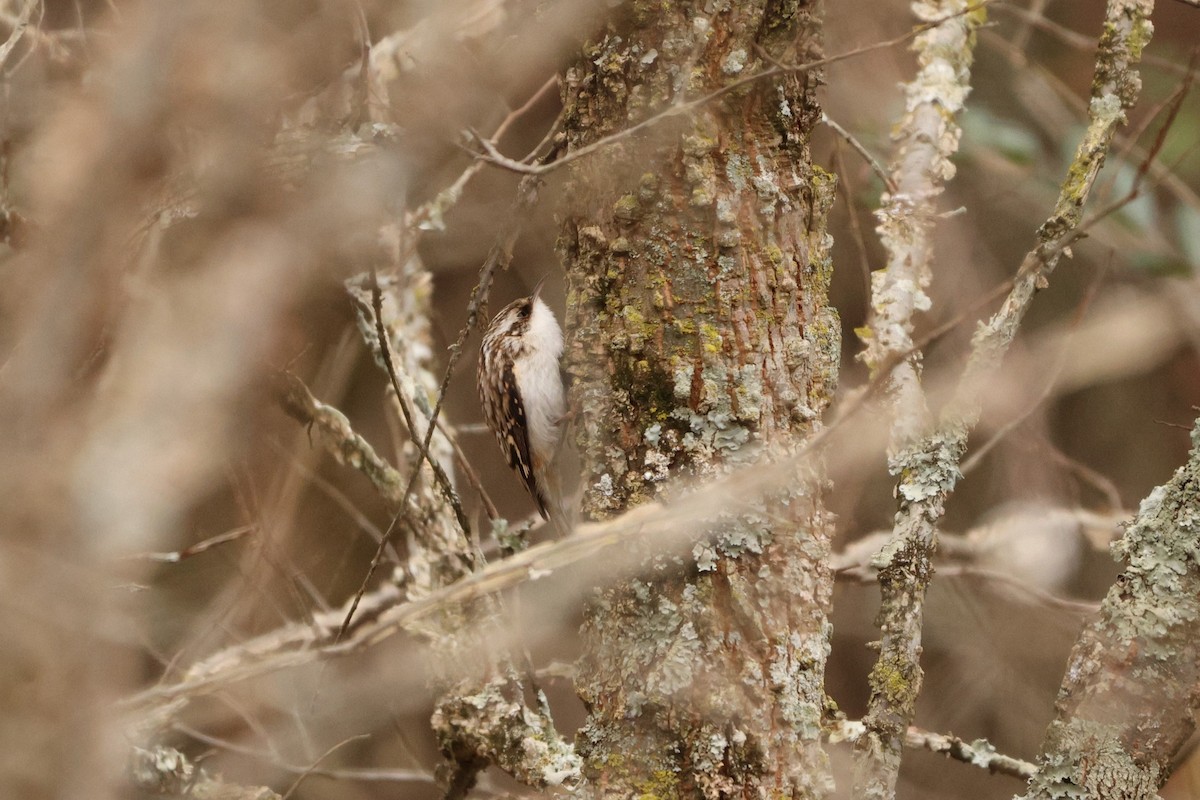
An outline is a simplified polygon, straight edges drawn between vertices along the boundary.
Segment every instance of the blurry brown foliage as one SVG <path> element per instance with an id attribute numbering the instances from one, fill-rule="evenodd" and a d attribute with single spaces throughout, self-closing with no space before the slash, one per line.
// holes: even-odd
<path id="1" fill-rule="evenodd" d="M 225 648 L 340 607 L 357 589 L 392 514 L 371 482 L 329 458 L 279 406 L 271 385 L 281 369 L 297 374 L 390 463 L 404 463 L 407 437 L 361 336 L 343 281 L 374 266 L 417 260 L 434 275 L 430 366 L 440 377 L 480 268 L 513 212 L 519 177 L 474 160 L 463 130 L 491 131 L 534 96 L 496 145 L 517 157 L 537 147 L 559 113 L 557 92 L 539 92 L 615 4 L 521 0 L 73 2 L 0 2 L 0 72 L 0 724 L 0 797 L 128 797 L 124 698 L 180 678 L 191 664 Z M 1200 101 L 1189 95 L 1166 140 L 1151 191 L 1090 231 L 1034 307 L 976 438 L 1004 432 L 955 493 L 945 528 L 986 541 L 985 571 L 950 571 L 933 581 L 927 613 L 918 724 L 1034 759 L 1082 612 L 1047 595 L 1096 602 L 1118 570 L 1106 551 L 1112 525 L 1183 461 L 1200 389 L 1200 150 Z M 998 6 L 981 38 L 956 179 L 943 204 L 966 209 L 939 225 L 929 329 L 966 311 L 969 317 L 926 350 L 931 382 L 956 373 L 985 294 L 1011 275 L 1051 203 L 1080 124 L 1101 16 L 1091 2 L 1034 0 L 1027 11 Z M 193 702 L 164 739 L 229 781 L 284 792 L 319 759 L 292 797 L 440 797 L 421 640 L 404 633 L 343 659 L 309 662 L 228 686 Z M 815 158 L 839 173 L 833 299 L 844 324 L 843 393 L 865 384 L 852 330 L 865 319 L 865 269 L 881 263 L 870 220 L 881 186 L 869 167 L 828 131 L 814 143 Z M 522 588 L 518 604 L 532 660 L 568 741 L 584 713 L 569 683 L 580 608 L 594 575 L 564 570 Z M 911 59 L 899 46 L 838 63 L 825 73 L 824 110 L 882 158 Z M 475 332 L 449 384 L 444 415 L 503 518 L 520 521 L 532 509 L 481 422 L 472 380 Z M 877 588 L 849 580 L 838 584 L 827 690 L 851 719 L 864 712 Z M 889 525 L 895 509 L 879 437 L 864 433 L 866 454 L 838 466 L 830 498 L 844 545 Z M 494 308 L 550 273 L 549 296 L 561 310 L 564 295 L 553 253 L 556 182 L 549 176 L 516 244 L 512 268 L 495 275 Z M 1200 29 L 1200 11 L 1182 3 L 1161 3 L 1144 73 L 1144 114 L 1177 87 Z M 900 797 L 1008 797 L 1021 783 L 914 750 L 901 773 Z M 904 34 L 912 23 L 904 3 L 829 3 L 825 47 L 832 54 Z M 1110 200 L 1126 188 L 1158 128 L 1143 116 L 1123 130 L 1148 132 L 1111 154 L 1101 185 Z M 460 493 L 485 551 L 495 548 L 479 497 L 460 480 Z M 1193 759 L 1164 793 L 1181 799 L 1200 792 Z M 523 790 L 495 770 L 483 775 L 479 797 Z M 830 746 L 837 775 L 847 774 L 848 749 Z M 1016 589 L 986 571 L 1016 577 L 1035 590 Z M 470 169 L 460 196 L 442 193 Z M 389 225 L 402 231 L 398 243 L 380 240 Z"/>

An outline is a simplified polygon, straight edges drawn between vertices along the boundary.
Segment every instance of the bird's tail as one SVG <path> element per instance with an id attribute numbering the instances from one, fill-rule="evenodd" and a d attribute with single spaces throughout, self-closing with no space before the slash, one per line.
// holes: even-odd
<path id="1" fill-rule="evenodd" d="M 572 515 L 568 508 L 568 498 L 564 496 L 562 484 L 558 472 L 551 464 L 550 468 L 544 470 L 539 479 L 541 486 L 545 488 L 546 497 L 540 498 L 542 510 L 556 530 L 557 534 L 561 537 L 569 535 L 573 528 Z"/>

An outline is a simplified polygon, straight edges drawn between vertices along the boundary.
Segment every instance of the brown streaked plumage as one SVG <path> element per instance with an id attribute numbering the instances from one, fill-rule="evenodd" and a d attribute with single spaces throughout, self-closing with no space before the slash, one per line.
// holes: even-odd
<path id="1" fill-rule="evenodd" d="M 478 388 L 486 422 L 495 433 L 510 467 L 517 472 L 543 518 L 554 519 L 561 526 L 562 511 L 559 498 L 551 496 L 550 486 L 557 483 L 550 472 L 561 434 L 561 421 L 566 409 L 559 364 L 562 348 L 562 334 L 553 313 L 539 297 L 540 283 L 531 296 L 514 301 L 495 316 L 484 336 L 478 371 Z"/>

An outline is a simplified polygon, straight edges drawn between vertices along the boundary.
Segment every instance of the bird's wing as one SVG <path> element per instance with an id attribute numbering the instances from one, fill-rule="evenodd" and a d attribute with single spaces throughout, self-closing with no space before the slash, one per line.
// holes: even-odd
<path id="1" fill-rule="evenodd" d="M 518 473 L 534 501 L 543 519 L 548 519 L 547 500 L 540 492 L 535 474 L 529 439 L 527 419 L 511 362 L 499 374 L 499 385 L 495 387 L 495 397 L 499 398 L 499 407 L 490 409 L 485 402 L 485 412 L 489 418 L 488 422 L 495 432 L 510 467 Z"/>

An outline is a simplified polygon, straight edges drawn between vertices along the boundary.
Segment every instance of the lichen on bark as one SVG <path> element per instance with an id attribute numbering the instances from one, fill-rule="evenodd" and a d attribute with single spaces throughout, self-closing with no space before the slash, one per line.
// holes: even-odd
<path id="1" fill-rule="evenodd" d="M 839 321 L 826 301 L 831 268 L 826 216 L 833 197 L 833 178 L 810 163 L 808 136 L 818 117 L 815 75 L 751 82 L 686 115 L 673 116 L 571 165 L 559 246 L 569 278 L 567 365 L 574 379 L 585 516 L 600 520 L 645 501 L 686 491 L 679 484 L 792 451 L 813 428 L 835 387 L 839 347 Z M 710 535 L 687 559 L 646 551 L 642 578 L 601 592 L 587 612 L 577 686 L 591 713 L 577 743 L 593 788 L 612 797 L 810 797 L 829 791 L 828 768 L 817 739 L 826 702 L 821 685 L 828 646 L 830 520 L 816 492 L 819 474 L 797 475 L 794 489 L 748 502 L 711 521 Z M 634 3 L 585 49 L 564 80 L 566 145 L 574 150 L 770 65 L 760 54 L 785 62 L 811 61 L 819 55 L 819 25 L 809 4 L 756 1 L 745 3 Z"/>
<path id="2" fill-rule="evenodd" d="M 1152 799 L 1170 774 L 1172 760 L 1194 731 L 1200 702 L 1200 421 L 1192 432 L 1193 447 L 1188 462 L 1146 498 L 1122 539 L 1113 545 L 1114 554 L 1125 562 L 1125 569 L 1109 591 L 1096 617 L 1084 629 L 1071 654 L 1056 704 L 1056 717 L 1047 730 L 1039 771 L 1031 782 L 1027 798 L 1102 797 Z"/>

